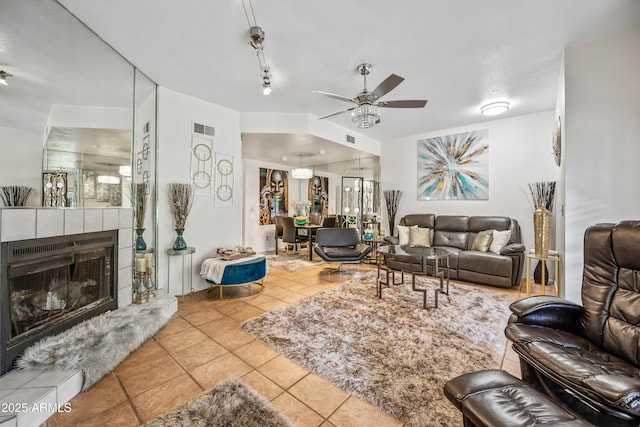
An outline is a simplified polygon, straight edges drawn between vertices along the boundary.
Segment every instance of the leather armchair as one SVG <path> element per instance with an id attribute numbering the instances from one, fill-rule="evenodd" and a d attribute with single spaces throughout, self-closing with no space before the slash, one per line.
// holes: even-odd
<path id="1" fill-rule="evenodd" d="M 317 230 L 315 252 L 324 260 L 330 262 L 339 262 L 339 268 L 334 272 L 349 272 L 342 267 L 344 263 L 361 263 L 366 256 L 373 248 L 369 245 L 360 243 L 359 232 L 354 228 L 321 228 Z"/>
<path id="2" fill-rule="evenodd" d="M 532 296 L 511 304 L 512 315 L 504 332 L 520 357 L 522 379 L 564 403 L 571 409 L 595 425 L 636 426 L 640 423 L 640 221 L 624 221 L 617 224 L 598 224 L 587 229 L 584 240 L 584 265 L 581 295 L 582 305 L 553 296 Z"/>

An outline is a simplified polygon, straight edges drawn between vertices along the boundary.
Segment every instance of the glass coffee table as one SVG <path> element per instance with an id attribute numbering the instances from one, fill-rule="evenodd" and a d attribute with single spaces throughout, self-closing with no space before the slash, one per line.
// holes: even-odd
<path id="1" fill-rule="evenodd" d="M 439 294 L 449 295 L 449 259 L 450 253 L 443 249 L 428 247 L 413 247 L 406 245 L 386 245 L 378 248 L 378 254 L 380 258 L 378 265 L 377 296 L 382 299 L 382 291 L 383 287 L 388 287 L 392 284 L 397 285 L 404 282 L 404 273 L 410 273 L 412 276 L 412 291 L 423 292 L 423 308 L 427 309 L 427 288 L 416 288 L 416 276 L 424 276 L 428 275 L 428 267 L 431 260 L 433 265 L 433 272 L 432 276 L 440 278 L 440 287 L 435 289 L 434 302 L 434 306 L 429 308 L 437 308 Z M 395 272 L 400 272 L 402 280 L 399 284 L 395 282 Z M 381 270 L 386 272 L 386 281 L 383 281 L 380 276 Z"/>

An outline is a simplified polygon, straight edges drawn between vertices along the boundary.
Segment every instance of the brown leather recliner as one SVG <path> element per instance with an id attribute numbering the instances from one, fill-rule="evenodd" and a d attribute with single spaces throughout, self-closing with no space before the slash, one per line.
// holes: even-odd
<path id="1" fill-rule="evenodd" d="M 640 422 L 640 221 L 624 221 L 617 224 L 598 224 L 587 229 L 584 239 L 584 262 L 581 306 L 560 298 L 549 296 L 532 296 L 511 304 L 512 315 L 504 333 L 513 343 L 513 348 L 520 357 L 522 379 L 565 403 L 571 409 L 597 426 L 638 426 Z"/>

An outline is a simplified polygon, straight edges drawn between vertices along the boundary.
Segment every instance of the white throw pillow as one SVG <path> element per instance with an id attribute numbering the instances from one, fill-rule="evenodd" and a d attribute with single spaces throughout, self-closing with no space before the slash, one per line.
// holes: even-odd
<path id="1" fill-rule="evenodd" d="M 430 228 L 421 228 L 419 227 L 415 228 L 411 227 L 409 235 L 409 246 L 413 247 L 417 246 L 424 247 L 430 247 Z"/>
<path id="2" fill-rule="evenodd" d="M 417 225 L 411 226 L 412 227 L 398 225 L 398 230 L 399 244 L 404 245 L 405 245 L 409 244 L 410 234 L 410 229 L 413 228 L 417 229 L 418 227 Z"/>
<path id="3" fill-rule="evenodd" d="M 493 230 L 492 236 L 492 240 L 489 249 L 489 251 L 494 253 L 499 254 L 502 249 L 507 245 L 510 239 L 511 235 L 511 230 L 499 231 Z"/>

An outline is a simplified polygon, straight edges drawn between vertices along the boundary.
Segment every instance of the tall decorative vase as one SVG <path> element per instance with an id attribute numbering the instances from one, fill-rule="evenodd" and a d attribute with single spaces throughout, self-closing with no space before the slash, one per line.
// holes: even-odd
<path id="1" fill-rule="evenodd" d="M 187 249 L 187 245 L 183 237 L 183 235 L 184 229 L 175 229 L 177 236 L 173 244 L 173 249 L 176 250 L 185 250 Z"/>
<path id="2" fill-rule="evenodd" d="M 144 228 L 140 228 L 135 230 L 136 234 L 135 245 L 135 249 L 138 250 L 142 251 L 147 249 L 147 247 L 146 243 L 143 238 L 143 234 L 145 230 Z"/>
<path id="3" fill-rule="evenodd" d="M 550 230 L 551 220 L 551 212 L 545 208 L 543 203 L 541 201 L 538 207 L 534 212 L 534 237 L 535 257 L 547 258 L 549 251 Z"/>

